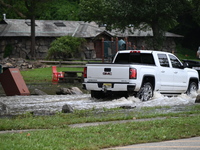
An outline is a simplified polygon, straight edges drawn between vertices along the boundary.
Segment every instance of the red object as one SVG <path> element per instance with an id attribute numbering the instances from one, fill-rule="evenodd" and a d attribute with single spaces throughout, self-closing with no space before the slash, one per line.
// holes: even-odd
<path id="1" fill-rule="evenodd" d="M 62 72 L 57 72 L 57 67 L 56 66 L 52 66 L 52 82 L 58 82 L 59 80 L 59 78 L 63 78 L 64 77 L 64 73 Z"/>
<path id="2" fill-rule="evenodd" d="M 84 67 L 83 77 L 86 78 L 87 78 L 87 67 Z"/>
<path id="3" fill-rule="evenodd" d="M 134 51 L 130 51 L 130 53 L 140 53 L 140 51 L 132 50 Z"/>
<path id="4" fill-rule="evenodd" d="M 0 81 L 5 92 L 7 96 L 22 95 L 30 95 L 30 93 L 28 89 L 20 72 L 19 69 L 15 68 L 10 68 L 6 69 L 1 75 L 0 73 Z"/>

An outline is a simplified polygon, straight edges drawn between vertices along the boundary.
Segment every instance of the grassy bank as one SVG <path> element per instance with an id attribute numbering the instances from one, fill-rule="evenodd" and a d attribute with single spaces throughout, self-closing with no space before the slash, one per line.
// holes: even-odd
<path id="1" fill-rule="evenodd" d="M 170 108 L 170 106 L 156 107 L 152 107 L 136 108 L 129 110 L 119 108 L 109 109 L 104 108 L 99 110 L 95 109 L 96 108 L 89 110 L 74 110 L 74 113 L 58 113 L 54 115 L 50 116 L 34 116 L 30 113 L 28 113 L 10 118 L 1 118 L 0 125 L 0 131 L 7 130 L 31 129 L 49 129 L 60 128 L 65 127 L 71 124 L 83 123 L 96 122 L 100 122 L 111 121 L 122 120 L 143 119 L 149 118 L 164 117 L 170 118 L 171 117 L 187 117 L 193 115 L 199 115 L 200 113 L 200 105 L 196 104 L 197 105 L 190 106 L 186 106 L 182 108 L 178 108 L 177 112 L 166 113 Z"/>
<path id="2" fill-rule="evenodd" d="M 162 113 L 157 109 L 167 109 L 167 107 L 159 107 L 135 109 L 127 112 L 121 109 L 104 109 L 98 112 L 94 110 L 89 110 L 75 111 L 75 113 L 65 114 L 60 113 L 52 116 L 32 116 L 31 114 L 27 114 L 8 119 L 9 118 L 0 119 L 0 130 L 33 129 L 44 129 L 46 130 L 26 131 L 28 132 L 10 133 L 0 134 L 0 149 L 13 149 L 18 150 L 29 149 L 31 150 L 40 149 L 98 149 L 108 147 L 132 144 L 139 143 L 161 141 L 166 140 L 183 138 L 196 136 L 200 136 L 200 130 L 199 126 L 200 122 L 200 105 L 186 106 L 185 111 L 177 113 Z M 126 120 L 128 119 L 134 120 L 134 122 L 115 124 L 111 124 L 78 128 L 74 128 L 67 126 L 76 123 L 96 122 L 116 120 Z M 144 121 L 137 121 L 140 119 L 151 118 L 162 117 L 163 119 Z"/>
<path id="3" fill-rule="evenodd" d="M 132 144 L 139 143 L 153 142 L 165 140 L 169 140 L 190 137 L 199 136 L 200 134 L 199 124 L 200 124 L 200 116 L 193 116 L 191 117 L 169 118 L 164 120 L 160 120 L 140 122 L 129 123 L 121 124 L 113 124 L 97 126 L 80 128 L 68 128 L 70 127 L 57 128 L 50 130 L 43 130 L 26 132 L 3 134 L 0 135 L 0 139 L 1 143 L 0 148 L 3 150 L 11 149 L 20 150 L 42 150 L 46 149 L 59 150 L 65 149 L 84 150 L 88 150 L 97 149 L 115 146 L 119 146 Z"/>
<path id="4" fill-rule="evenodd" d="M 42 83 L 46 82 L 47 83 L 51 83 L 52 79 L 52 68 L 50 67 L 46 68 L 40 68 L 23 71 L 21 71 L 21 73 L 26 83 L 39 83 L 43 82 Z M 63 71 L 83 71 L 83 68 L 69 68 L 61 67 L 57 67 L 57 70 L 58 72 Z"/>
<path id="5" fill-rule="evenodd" d="M 55 95 L 57 90 L 63 87 L 66 88 L 77 87 L 80 89 L 82 89 L 82 84 L 77 82 L 75 83 L 64 83 L 52 84 L 52 68 L 50 67 L 46 68 L 40 68 L 23 71 L 20 71 L 24 79 L 24 80 L 28 87 L 31 94 L 33 94 L 35 89 L 38 89 L 50 95 Z M 58 72 L 63 71 L 83 71 L 83 68 L 73 68 L 57 67 L 57 70 Z M 81 90 L 85 93 L 87 93 L 89 92 L 85 90 Z"/>

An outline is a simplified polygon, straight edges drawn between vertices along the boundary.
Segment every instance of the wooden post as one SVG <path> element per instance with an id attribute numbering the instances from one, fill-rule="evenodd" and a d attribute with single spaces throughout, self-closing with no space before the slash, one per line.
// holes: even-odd
<path id="1" fill-rule="evenodd" d="M 104 63 L 104 38 L 102 38 L 102 63 Z"/>
<path id="2" fill-rule="evenodd" d="M 127 51 L 128 47 L 128 40 L 126 36 L 125 38 L 125 42 L 126 46 L 125 48 Z"/>
<path id="3" fill-rule="evenodd" d="M 116 37 L 116 52 L 118 52 L 118 37 Z"/>
<path id="4" fill-rule="evenodd" d="M 35 45 L 35 16 L 32 16 L 31 19 L 31 56 L 34 61 L 36 58 Z"/>

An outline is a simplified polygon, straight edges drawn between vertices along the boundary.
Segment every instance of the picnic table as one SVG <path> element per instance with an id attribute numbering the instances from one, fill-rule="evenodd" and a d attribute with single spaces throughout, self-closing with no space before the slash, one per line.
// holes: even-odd
<path id="1" fill-rule="evenodd" d="M 64 75 L 63 80 L 62 78 L 63 82 L 65 82 L 74 83 L 75 81 L 82 82 L 83 80 L 83 71 L 62 71 Z"/>

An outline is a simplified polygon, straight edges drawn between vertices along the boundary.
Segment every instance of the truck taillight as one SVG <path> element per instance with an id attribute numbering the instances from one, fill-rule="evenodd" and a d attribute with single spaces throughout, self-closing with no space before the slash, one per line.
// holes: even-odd
<path id="1" fill-rule="evenodd" d="M 87 78 L 87 67 L 84 67 L 83 77 L 86 78 Z"/>
<path id="2" fill-rule="evenodd" d="M 137 77 L 137 70 L 133 68 L 130 68 L 129 71 L 129 79 L 136 79 Z"/>

